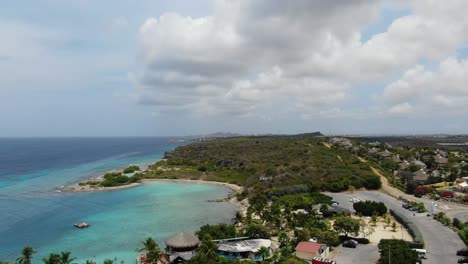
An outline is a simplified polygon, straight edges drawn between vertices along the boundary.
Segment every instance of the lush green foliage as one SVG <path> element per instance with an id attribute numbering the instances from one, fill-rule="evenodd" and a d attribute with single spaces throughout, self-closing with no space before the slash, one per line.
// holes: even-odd
<path id="1" fill-rule="evenodd" d="M 372 201 L 361 201 L 353 204 L 353 208 L 355 209 L 357 214 L 361 214 L 364 216 L 374 216 L 372 215 L 382 216 L 386 214 L 387 212 L 387 208 L 384 203 L 380 202 Z"/>
<path id="2" fill-rule="evenodd" d="M 149 237 L 148 237 L 140 243 L 144 246 L 138 250 L 141 252 L 144 251 L 146 255 L 146 258 L 147 262 L 151 263 L 155 263 L 161 258 L 162 254 L 157 243 L 155 242 L 153 238 Z"/>
<path id="3" fill-rule="evenodd" d="M 104 176 L 104 180 L 99 184 L 105 187 L 119 186 L 124 185 L 131 183 L 133 183 L 139 181 L 142 177 L 142 175 L 138 173 L 130 177 L 125 176 L 121 173 L 106 173 Z"/>
<path id="4" fill-rule="evenodd" d="M 130 166 L 124 169 L 123 173 L 127 174 L 129 173 L 133 173 L 140 170 L 141 169 L 137 166 L 135 165 L 131 165 L 133 166 Z"/>
<path id="5" fill-rule="evenodd" d="M 309 136 L 270 136 L 266 137 L 245 137 L 221 139 L 198 143 L 194 143 L 180 147 L 166 155 L 167 161 L 165 166 L 176 166 L 189 167 L 196 171 L 205 173 L 205 179 L 235 183 L 258 189 L 267 189 L 274 190 L 278 193 L 283 192 L 294 192 L 302 188 L 301 193 L 306 189 L 338 191 L 347 190 L 351 185 L 357 188 L 379 189 L 381 185 L 380 178 L 373 174 L 369 166 L 361 162 L 353 155 L 343 150 L 327 148 L 320 143 L 320 139 Z M 282 189 L 286 186 L 296 186 L 297 189 Z M 168 173 L 164 172 L 158 177 L 166 177 Z"/>
<path id="6" fill-rule="evenodd" d="M 382 239 L 378 246 L 381 251 L 380 263 L 390 263 L 389 260 L 390 258 L 392 264 L 413 264 L 419 261 L 418 253 L 412 250 L 406 241 L 393 239 L 388 240 Z"/>
<path id="7" fill-rule="evenodd" d="M 234 225 L 223 224 L 213 225 L 206 224 L 199 228 L 201 229 L 195 233 L 201 240 L 206 237 L 208 236 L 214 239 L 220 239 L 233 238 L 237 236 L 237 234 L 236 229 Z"/>
<path id="8" fill-rule="evenodd" d="M 354 219 L 348 216 L 341 216 L 336 218 L 333 227 L 336 231 L 340 233 L 344 233 L 346 237 L 350 234 L 354 234 L 357 235 L 359 234 L 360 226 L 360 222 L 358 219 Z"/>

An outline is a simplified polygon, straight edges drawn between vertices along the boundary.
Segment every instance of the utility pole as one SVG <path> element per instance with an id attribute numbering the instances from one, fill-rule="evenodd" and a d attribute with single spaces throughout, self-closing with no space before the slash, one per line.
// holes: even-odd
<path id="1" fill-rule="evenodd" d="M 390 244 L 388 245 L 389 251 L 389 264 L 391 264 L 391 251 Z"/>

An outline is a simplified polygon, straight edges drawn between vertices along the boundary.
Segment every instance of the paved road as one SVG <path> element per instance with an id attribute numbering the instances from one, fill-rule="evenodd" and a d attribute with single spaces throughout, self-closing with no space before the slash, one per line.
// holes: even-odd
<path id="1" fill-rule="evenodd" d="M 378 260 L 380 256 L 377 245 L 369 244 L 367 245 L 358 245 L 357 248 L 347 248 L 340 246 L 335 248 L 332 252 L 333 259 L 339 264 L 357 264 L 355 263 L 364 264 L 375 264 Z"/>
<path id="2" fill-rule="evenodd" d="M 376 191 L 359 191 L 352 194 L 348 193 L 326 193 L 334 198 L 333 199 L 339 202 L 341 206 L 349 209 L 353 211 L 352 204 L 349 199 L 353 197 L 356 197 L 362 200 L 371 200 L 380 201 L 386 204 L 387 207 L 395 211 L 399 214 L 403 215 L 412 220 L 419 228 L 423 235 L 428 258 L 422 263 L 433 264 L 457 263 L 458 257 L 455 255 L 457 250 L 465 247 L 463 243 L 456 233 L 431 218 L 433 217 L 427 217 L 426 214 L 417 214 L 413 217 L 413 213 L 401 207 L 402 202 L 384 193 Z M 348 262 L 339 262 L 343 264 Z"/>

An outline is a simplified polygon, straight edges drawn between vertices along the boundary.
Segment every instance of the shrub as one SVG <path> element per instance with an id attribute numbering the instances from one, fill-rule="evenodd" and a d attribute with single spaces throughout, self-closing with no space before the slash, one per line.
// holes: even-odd
<path id="1" fill-rule="evenodd" d="M 207 171 L 207 168 L 204 166 L 199 166 L 198 169 L 198 171 L 205 172 Z"/>
<path id="2" fill-rule="evenodd" d="M 198 237 L 199 239 L 203 239 L 204 237 L 209 236 L 214 239 L 221 239 L 232 238 L 237 236 L 236 230 L 234 225 L 223 224 L 213 225 L 212 225 L 207 224 L 200 227 L 200 230 L 195 233 Z"/>
<path id="3" fill-rule="evenodd" d="M 141 169 L 137 166 L 134 165 L 130 166 L 125 169 L 124 169 L 123 173 L 127 174 L 128 173 L 132 173 L 136 171 L 138 171 Z"/>
<path id="4" fill-rule="evenodd" d="M 448 198 L 453 198 L 454 196 L 454 192 L 452 191 L 447 190 L 443 190 L 439 192 L 439 194 L 441 197 Z"/>
<path id="5" fill-rule="evenodd" d="M 375 215 L 382 216 L 386 214 L 387 212 L 387 208 L 384 203 L 380 202 L 372 201 L 359 201 L 361 202 L 354 203 L 353 208 L 357 211 L 355 212 L 366 216 L 370 216 Z"/>

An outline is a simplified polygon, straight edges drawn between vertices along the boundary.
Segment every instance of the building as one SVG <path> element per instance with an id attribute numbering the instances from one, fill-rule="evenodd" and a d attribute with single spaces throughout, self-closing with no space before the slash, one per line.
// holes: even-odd
<path id="1" fill-rule="evenodd" d="M 315 258 L 327 258 L 329 254 L 329 249 L 326 245 L 317 243 L 315 242 L 301 242 L 296 246 L 295 251 L 295 255 L 299 258 L 306 261 L 310 262 Z"/>
<path id="2" fill-rule="evenodd" d="M 189 260 L 196 254 L 196 250 L 200 242 L 198 238 L 192 234 L 187 232 L 180 232 L 170 237 L 165 240 L 166 248 L 165 252 L 168 256 L 171 264 L 176 263 L 182 263 Z"/>
<path id="3" fill-rule="evenodd" d="M 447 158 L 442 156 L 439 154 L 440 155 L 436 155 L 434 158 L 435 162 L 439 164 L 447 164 L 448 160 Z"/>
<path id="4" fill-rule="evenodd" d="M 379 153 L 381 157 L 385 158 L 389 158 L 393 155 L 392 152 L 388 151 L 389 150 L 385 150 Z"/>
<path id="5" fill-rule="evenodd" d="M 238 237 L 240 238 L 235 238 L 219 240 L 212 240 L 217 244 L 218 248 L 218 254 L 227 258 L 231 260 L 234 259 L 248 259 L 261 262 L 262 258 L 259 254 L 260 249 L 263 247 L 268 249 L 268 255 L 271 255 L 271 240 L 267 239 L 250 239 L 247 237 Z"/>
<path id="6" fill-rule="evenodd" d="M 413 180 L 417 182 L 424 182 L 428 180 L 429 176 L 423 169 L 421 169 L 419 170 L 413 174 Z"/>

